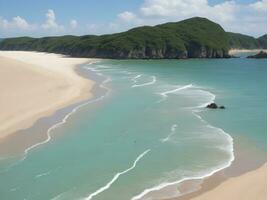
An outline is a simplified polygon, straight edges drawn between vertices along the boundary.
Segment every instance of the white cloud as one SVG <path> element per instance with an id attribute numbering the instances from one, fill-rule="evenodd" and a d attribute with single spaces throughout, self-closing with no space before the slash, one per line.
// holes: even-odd
<path id="1" fill-rule="evenodd" d="M 267 0 L 262 0 L 255 3 L 253 3 L 252 2 L 251 7 L 258 11 L 267 11 Z"/>
<path id="2" fill-rule="evenodd" d="M 167 20 L 179 20 L 191 17 L 198 16 L 206 17 L 215 20 L 219 21 L 223 21 L 232 20 L 236 11 L 237 7 L 236 3 L 233 1 L 227 1 L 223 3 L 214 6 L 210 6 L 207 0 L 163 0 L 165 1 L 157 0 L 145 0 L 144 4 L 140 8 L 140 13 L 143 17 L 148 18 L 163 18 Z"/>
<path id="3" fill-rule="evenodd" d="M 21 30 L 32 30 L 34 27 L 34 25 L 30 25 L 25 19 L 19 16 L 15 16 L 17 17 L 14 17 L 9 21 L 6 19 L 0 17 L 0 28 L 1 30 L 5 30 L 5 31 L 18 29 Z"/>
<path id="4" fill-rule="evenodd" d="M 75 20 L 70 20 L 70 27 L 73 29 L 77 28 L 78 24 L 79 23 Z"/>
<path id="5" fill-rule="evenodd" d="M 13 24 L 17 27 L 21 29 L 22 29 L 26 30 L 30 28 L 30 26 L 27 21 L 19 16 L 15 17 L 13 19 Z"/>
<path id="6" fill-rule="evenodd" d="M 117 25 L 121 27 L 132 27 L 135 25 L 151 25 L 171 21 L 179 21 L 188 18 L 197 16 L 201 17 L 205 17 L 220 24 L 228 31 L 242 32 L 248 34 L 259 35 L 267 33 L 267 0 L 260 0 L 250 4 L 240 4 L 233 0 L 215 4 L 216 5 L 210 5 L 208 0 L 145 0 L 136 12 L 125 11 L 118 15 Z"/>
<path id="7" fill-rule="evenodd" d="M 9 22 L 5 19 L 1 17 L 0 18 L 0 29 L 7 29 Z"/>
<path id="8" fill-rule="evenodd" d="M 55 12 L 51 9 L 49 9 L 46 14 L 46 20 L 44 24 L 43 23 L 41 27 L 46 30 L 58 31 L 62 31 L 64 28 L 64 26 L 60 25 L 56 22 L 56 17 Z"/>
<path id="9" fill-rule="evenodd" d="M 119 14 L 118 17 L 120 20 L 127 22 L 131 22 L 137 19 L 136 15 L 131 12 L 127 11 L 124 12 Z"/>
<path id="10" fill-rule="evenodd" d="M 76 20 L 72 19 L 66 22 L 65 27 L 58 22 L 54 10 L 50 9 L 47 11 L 45 20 L 43 23 L 35 24 L 30 23 L 25 19 L 23 17 L 17 16 L 10 19 L 0 18 L 0 34 L 8 37 L 22 35 L 30 35 L 39 36 L 46 35 L 77 34 L 99 34 L 116 32 L 126 30 L 130 28 L 142 25 L 152 25 L 172 21 L 177 21 L 196 16 L 205 17 L 222 25 L 225 30 L 230 31 L 237 32 L 259 36 L 267 33 L 267 0 L 257 0 L 253 3 L 239 3 L 235 0 L 225 1 L 214 5 L 210 5 L 209 0 L 144 0 L 137 10 L 133 11 L 129 10 L 119 13 L 114 20 L 112 20 L 108 23 L 101 24 L 101 23 L 80 26 Z"/>

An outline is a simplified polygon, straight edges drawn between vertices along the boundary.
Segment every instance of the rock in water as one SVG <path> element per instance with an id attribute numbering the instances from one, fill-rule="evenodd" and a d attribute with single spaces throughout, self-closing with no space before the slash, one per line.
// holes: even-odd
<path id="1" fill-rule="evenodd" d="M 267 58 L 267 53 L 263 51 L 259 52 L 258 54 L 251 56 L 246 57 L 248 58 L 253 58 L 260 59 Z"/>
<path id="2" fill-rule="evenodd" d="M 210 103 L 212 104 L 207 105 L 207 108 L 213 109 L 217 109 L 218 107 L 219 106 L 215 103 Z"/>
<path id="3" fill-rule="evenodd" d="M 225 106 L 219 106 L 215 103 L 210 103 L 212 104 L 208 104 L 206 107 L 206 108 L 215 109 L 219 109 L 217 108 L 221 109 L 225 109 Z"/>

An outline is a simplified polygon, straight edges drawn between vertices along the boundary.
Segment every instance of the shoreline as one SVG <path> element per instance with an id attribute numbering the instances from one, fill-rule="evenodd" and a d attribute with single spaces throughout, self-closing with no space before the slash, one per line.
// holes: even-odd
<path id="1" fill-rule="evenodd" d="M 230 189 L 235 190 L 234 186 L 239 186 L 244 184 L 241 182 L 249 182 L 248 177 L 250 179 L 256 176 L 260 173 L 263 173 L 267 171 L 267 164 L 263 165 L 263 161 L 257 164 L 253 162 L 253 166 L 246 166 L 245 169 L 239 169 L 235 172 L 234 172 L 242 163 L 242 159 L 235 159 L 228 166 L 220 168 L 222 169 L 215 170 L 210 174 L 202 178 L 193 179 L 186 181 L 180 185 L 185 185 L 185 187 L 183 188 L 190 187 L 190 181 L 198 183 L 201 188 L 194 192 L 187 194 L 186 193 L 182 196 L 174 199 L 179 200 L 204 200 L 217 199 L 218 196 L 224 199 L 228 199 L 232 196 L 222 196 L 225 194 L 230 193 L 232 194 L 236 191 L 230 191 Z M 43 116 L 37 119 L 37 121 L 42 119 L 46 117 L 53 118 L 54 115 L 61 110 L 65 110 L 68 111 L 66 115 L 61 118 L 59 122 L 56 121 L 46 132 L 47 139 L 33 145 L 26 149 L 24 153 L 26 154 L 32 149 L 47 142 L 51 139 L 50 131 L 65 123 L 68 118 L 80 108 L 92 102 L 98 101 L 103 96 L 95 96 L 93 90 L 97 90 L 96 88 L 101 87 L 101 85 L 95 84 L 97 82 L 93 79 L 89 78 L 81 72 L 81 67 L 77 67 L 85 63 L 73 66 L 72 70 L 77 75 L 86 79 L 94 80 L 89 90 L 86 97 L 82 96 L 81 98 L 86 98 L 79 100 L 79 102 L 76 98 L 73 102 L 61 108 L 57 109 L 48 116 Z M 242 150 L 238 149 L 234 149 L 234 153 L 239 154 Z M 251 157 L 254 159 L 250 159 L 246 158 L 248 162 L 252 161 L 256 158 Z M 13 133 L 9 135 L 8 134 L 7 138 L 14 136 Z M 244 190 L 249 190 L 248 185 L 247 188 L 241 188 Z M 29 129 L 35 125 L 36 121 L 32 125 Z M 259 182 L 260 181 L 255 181 L 255 184 Z M 240 199 L 237 195 L 236 199 Z M 19 134 L 20 131 L 16 132 Z M 230 138 L 232 136 L 229 134 Z M 221 196 L 220 192 L 223 194 Z M 220 191 L 224 191 L 223 193 Z M 92 74 L 89 75 L 92 76 Z M 1 149 L 0 152 L 1 155 Z M 244 152 L 241 153 L 244 154 Z"/>
<path id="2" fill-rule="evenodd" d="M 83 77 L 78 71 L 78 66 L 88 63 L 89 64 L 96 61 L 96 59 L 70 58 L 62 55 L 32 52 L 0 51 L 0 56 L 3 74 L 7 78 L 2 80 L 2 84 L 6 90 L 4 94 L 5 98 L 1 101 L 2 107 L 7 107 L 5 115 L 2 115 L 1 122 L 9 121 L 11 116 L 16 116 L 16 118 L 10 123 L 3 127 L 2 125 L 0 138 L 1 146 L 5 141 L 16 137 L 18 132 L 25 130 L 33 126 L 38 120 L 54 114 L 59 110 L 72 105 L 92 98 L 93 96 L 92 92 L 95 82 L 90 79 Z M 13 80 L 17 73 L 19 77 L 18 82 L 13 84 Z M 21 102 L 15 102 L 18 97 Z M 9 111 L 9 110 L 13 106 L 13 110 Z M 17 90 L 21 90 L 20 94 Z M 28 82 L 23 85 L 24 82 Z"/>
<path id="3" fill-rule="evenodd" d="M 185 177 L 176 181 L 170 182 L 165 182 L 150 188 L 145 189 L 140 194 L 133 197 L 132 200 L 136 200 L 141 199 L 148 197 L 153 199 L 154 197 L 157 199 L 176 200 L 181 198 L 189 194 L 197 192 L 201 186 L 203 181 L 218 174 L 232 166 L 236 159 L 234 145 L 234 139 L 231 134 L 225 132 L 222 128 L 216 127 L 208 123 L 209 122 L 205 120 L 198 114 L 206 110 L 199 110 L 207 107 L 205 106 L 215 101 L 216 96 L 212 93 L 209 92 L 212 96 L 209 102 L 206 103 L 195 108 L 192 113 L 200 120 L 206 124 L 210 127 L 214 128 L 226 137 L 229 143 L 227 150 L 229 154 L 229 160 L 214 167 L 210 168 L 206 171 L 194 176 L 189 177 Z M 165 194 L 170 197 L 163 197 Z M 168 195 L 173 195 L 172 197 Z"/>
<path id="4" fill-rule="evenodd" d="M 267 52 L 267 49 L 230 49 L 228 53 L 230 54 L 228 55 L 234 55 L 240 53 L 247 53 L 252 52 L 253 53 L 257 53 L 261 51 Z"/>
<path id="5" fill-rule="evenodd" d="M 267 173 L 267 167 L 266 156 L 254 149 L 245 149 L 239 146 L 235 148 L 235 159 L 230 166 L 217 172 L 212 175 L 205 178 L 198 184 L 199 188 L 196 190 L 185 194 L 179 197 L 167 199 L 170 200 L 209 200 L 216 199 L 220 200 L 231 199 L 230 197 L 235 196 L 234 200 L 235 199 L 250 200 L 251 198 L 246 199 L 244 196 L 238 196 L 242 192 L 235 192 L 239 189 L 242 191 L 247 191 L 251 188 L 255 187 L 256 183 L 251 185 L 251 181 L 258 173 L 262 173 L 263 170 L 266 177 Z M 259 197 L 258 200 L 264 200 L 266 197 Z M 264 187 L 264 183 L 259 186 Z M 256 194 L 253 194 L 252 197 L 256 196 Z M 233 186 L 232 182 L 236 182 Z M 228 196 L 223 196 L 225 195 L 232 194 Z M 189 183 L 188 186 L 193 185 Z M 247 195 L 250 195 L 249 191 L 248 193 Z M 247 175 L 252 174 L 254 175 Z"/>
<path id="6" fill-rule="evenodd" d="M 266 200 L 267 196 L 265 193 L 265 188 L 267 173 L 266 174 L 267 168 L 267 164 L 265 163 L 260 167 L 254 170 L 245 173 L 239 176 L 233 177 L 228 177 L 222 172 L 210 177 L 206 180 L 204 180 L 203 186 L 199 191 L 177 199 L 178 200 L 210 200 L 215 199 L 219 200 L 232 199 L 230 198 L 236 199 L 249 200 L 253 199 L 262 200 Z"/>

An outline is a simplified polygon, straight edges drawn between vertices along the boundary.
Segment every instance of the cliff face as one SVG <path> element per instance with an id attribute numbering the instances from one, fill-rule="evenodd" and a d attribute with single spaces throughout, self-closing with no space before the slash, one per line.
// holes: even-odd
<path id="1" fill-rule="evenodd" d="M 197 58 L 229 58 L 228 52 L 223 50 L 218 50 L 210 49 L 203 47 L 202 47 L 198 49 L 191 49 L 183 51 L 169 52 L 166 51 L 166 49 L 147 49 L 145 48 L 140 50 L 122 51 L 118 51 L 114 52 L 110 51 L 97 51 L 93 50 L 86 52 L 74 52 L 68 55 L 70 55 L 76 57 L 81 57 L 100 58 L 121 59 L 176 59 Z M 58 51 L 57 53 L 66 54 L 68 53 L 62 51 Z"/>
<path id="2" fill-rule="evenodd" d="M 49 37 L 43 38 L 32 38 L 26 37 L 5 39 L 4 41 L 0 42 L 0 49 L 5 50 L 19 50 L 38 51 L 58 53 L 64 54 L 76 57 L 116 58 L 121 59 L 161 59 L 165 58 L 170 59 L 199 58 L 223 58 L 228 57 L 228 50 L 229 46 L 228 37 L 226 33 L 221 26 L 204 18 L 199 18 L 197 17 L 175 23 L 169 23 L 158 25 L 153 27 L 147 26 L 135 28 L 125 32 L 110 35 L 96 36 L 91 35 L 78 37 L 74 36 Z"/>

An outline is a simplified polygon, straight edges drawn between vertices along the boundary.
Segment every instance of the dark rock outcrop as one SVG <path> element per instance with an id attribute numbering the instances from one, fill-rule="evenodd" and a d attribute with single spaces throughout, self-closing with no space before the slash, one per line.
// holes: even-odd
<path id="1" fill-rule="evenodd" d="M 217 109 L 218 107 L 219 106 L 215 103 L 210 103 L 212 104 L 207 105 L 207 108 L 213 109 Z"/>
<path id="2" fill-rule="evenodd" d="M 212 104 L 209 104 L 205 107 L 212 109 L 219 109 L 217 108 L 221 109 L 225 109 L 225 106 L 219 106 L 215 103 L 210 103 Z"/>
<path id="3" fill-rule="evenodd" d="M 253 58 L 260 59 L 267 58 L 267 53 L 263 51 L 261 51 L 257 54 L 252 56 L 248 56 L 247 58 Z"/>

